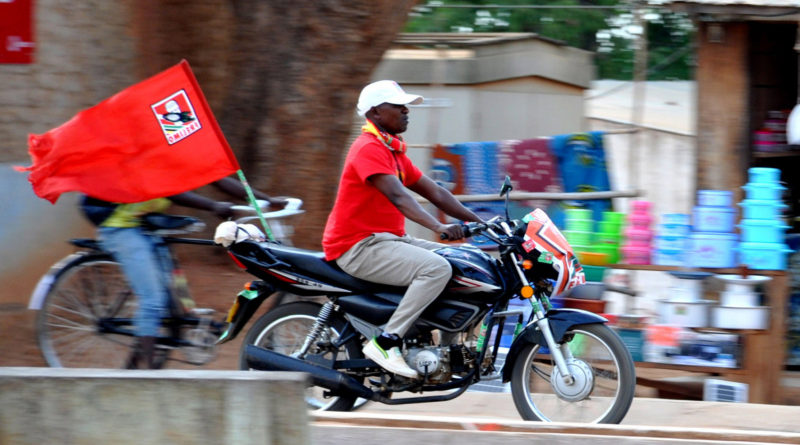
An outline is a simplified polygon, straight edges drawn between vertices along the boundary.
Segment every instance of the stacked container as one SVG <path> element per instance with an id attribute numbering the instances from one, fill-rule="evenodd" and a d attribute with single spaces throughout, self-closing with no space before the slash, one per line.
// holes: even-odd
<path id="1" fill-rule="evenodd" d="M 624 232 L 625 242 L 621 249 L 623 263 L 632 264 L 651 264 L 652 248 L 651 244 L 653 235 L 651 228 L 651 224 L 653 219 L 650 213 L 652 203 L 648 201 L 631 201 L 631 211 L 628 217 L 628 223 Z"/>
<path id="2" fill-rule="evenodd" d="M 589 251 L 594 240 L 593 236 L 595 227 L 595 223 L 592 217 L 592 210 L 579 208 L 569 208 L 565 210 L 565 229 L 563 233 L 565 237 L 575 252 L 582 251 Z"/>
<path id="3" fill-rule="evenodd" d="M 620 242 L 622 238 L 622 231 L 624 224 L 625 214 L 621 212 L 605 211 L 602 214 L 602 220 L 598 222 L 597 231 L 594 236 L 594 244 L 591 251 L 600 253 L 604 253 L 608 255 L 608 262 L 613 264 L 618 262 L 620 258 Z"/>
<path id="4" fill-rule="evenodd" d="M 739 245 L 740 262 L 752 269 L 773 270 L 785 270 L 787 266 L 787 257 L 791 250 L 785 243 L 787 226 L 782 219 L 782 212 L 787 206 L 782 201 L 781 196 L 786 188 L 779 183 L 780 169 L 755 167 L 749 169 L 749 182 L 743 188 L 746 193 L 746 198 L 739 204 L 742 208 L 743 216 L 739 226 L 743 242 Z"/>
<path id="5" fill-rule="evenodd" d="M 656 231 L 657 235 L 655 238 L 653 258 L 653 263 L 657 265 L 672 266 L 682 266 L 686 264 L 686 251 L 688 250 L 690 241 L 689 237 L 691 230 L 690 215 L 674 213 L 675 214 L 663 214 L 659 225 Z"/>
<path id="6" fill-rule="evenodd" d="M 736 210 L 732 205 L 733 194 L 729 191 L 711 190 L 699 190 L 697 202 L 692 214 L 692 232 L 689 236 L 689 265 L 693 267 L 724 268 L 736 266 L 736 251 L 738 240 L 736 233 L 734 233 Z"/>

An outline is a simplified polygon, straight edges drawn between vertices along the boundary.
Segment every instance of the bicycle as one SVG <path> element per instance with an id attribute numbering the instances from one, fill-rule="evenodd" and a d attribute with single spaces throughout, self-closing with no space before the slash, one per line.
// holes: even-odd
<path id="1" fill-rule="evenodd" d="M 40 280 L 31 296 L 29 309 L 39 310 L 35 329 L 39 348 L 48 366 L 55 367 L 86 367 L 99 368 L 120 367 L 124 365 L 135 343 L 133 319 L 139 302 L 129 286 L 120 266 L 97 240 L 90 238 L 70 239 L 71 244 L 82 249 L 56 262 Z M 163 367 L 167 360 L 174 360 L 201 366 L 215 359 L 218 341 L 225 333 L 231 320 L 219 320 L 213 309 L 195 307 L 184 276 L 174 253 L 168 246 L 179 244 L 217 246 L 213 240 L 175 236 L 204 230 L 206 224 L 192 217 L 159 214 L 146 218 L 145 228 L 167 246 L 173 260 L 172 283 L 170 287 L 169 314 L 162 318 L 161 330 L 156 347 L 156 367 Z M 276 238 L 289 245 L 293 227 L 285 223 L 283 219 L 305 212 L 300 209 L 303 201 L 290 197 L 284 209 L 264 213 Z M 233 206 L 234 212 L 247 214 L 237 219 L 237 223 L 250 221 L 257 217 L 253 208 L 248 206 Z M 288 298 L 281 291 L 272 296 L 268 310 Z M 183 353 L 183 360 L 169 356 L 175 349 Z M 269 204 L 260 200 L 261 207 Z"/>

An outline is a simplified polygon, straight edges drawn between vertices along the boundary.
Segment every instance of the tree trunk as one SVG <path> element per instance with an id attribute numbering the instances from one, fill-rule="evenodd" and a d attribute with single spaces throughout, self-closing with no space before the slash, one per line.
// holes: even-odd
<path id="1" fill-rule="evenodd" d="M 295 244 L 306 248 L 319 248 L 324 225 L 335 197 L 343 153 L 352 128 L 356 101 L 360 90 L 370 79 L 370 74 L 405 22 L 414 0 L 297 0 L 293 1 L 225 0 L 142 0 L 131 2 L 135 17 L 134 30 L 140 43 L 140 77 L 151 75 L 185 58 L 189 61 L 251 185 L 273 195 L 297 196 L 304 200 L 307 211 L 296 230 Z"/>

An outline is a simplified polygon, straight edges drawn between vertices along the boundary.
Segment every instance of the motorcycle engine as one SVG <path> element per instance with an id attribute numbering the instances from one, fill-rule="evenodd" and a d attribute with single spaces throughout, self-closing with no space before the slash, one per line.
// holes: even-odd
<path id="1" fill-rule="evenodd" d="M 432 383 L 441 383 L 449 381 L 451 376 L 450 365 L 450 347 L 444 347 L 430 346 L 419 348 L 409 348 L 406 359 L 410 366 L 418 372 L 421 376 L 427 374 L 428 380 Z"/>

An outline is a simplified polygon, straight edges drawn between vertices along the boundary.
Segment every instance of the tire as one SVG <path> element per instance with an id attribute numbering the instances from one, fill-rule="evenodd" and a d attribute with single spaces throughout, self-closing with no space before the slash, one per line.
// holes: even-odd
<path id="1" fill-rule="evenodd" d="M 245 337 L 240 354 L 240 369 L 249 370 L 244 352 L 247 345 L 253 345 L 291 356 L 302 346 L 307 334 L 313 325 L 322 306 L 316 303 L 306 302 L 291 302 L 276 307 L 260 317 L 252 326 Z M 357 397 L 335 396 L 325 396 L 326 389 L 312 386 L 307 390 L 306 399 L 309 409 L 325 411 L 351 411 L 356 403 Z M 338 352 L 337 360 L 363 358 L 360 341 L 354 339 L 341 347 Z M 321 334 L 321 339 L 336 339 L 344 328 L 345 322 L 342 318 L 333 313 L 331 322 Z M 320 353 L 318 346 L 312 345 L 310 353 Z"/>
<path id="2" fill-rule="evenodd" d="M 628 411 L 635 392 L 635 367 L 629 352 L 617 334 L 604 324 L 587 324 L 572 327 L 565 335 L 573 358 L 568 360 L 568 366 L 576 378 L 576 385 L 565 385 L 546 348 L 536 344 L 526 345 L 519 354 L 513 366 L 511 378 L 511 392 L 517 409 L 524 420 L 589 423 L 619 423 Z"/>
<path id="3" fill-rule="evenodd" d="M 138 305 L 138 300 L 132 291 L 118 263 L 105 253 L 93 253 L 78 257 L 59 271 L 48 291 L 36 320 L 36 332 L 39 348 L 47 364 L 52 367 L 119 368 L 125 366 L 135 343 L 132 321 Z M 99 320 L 112 317 L 125 321 L 118 326 L 129 334 L 100 333 Z M 157 352 L 156 362 L 162 365 L 168 351 L 161 349 Z"/>

